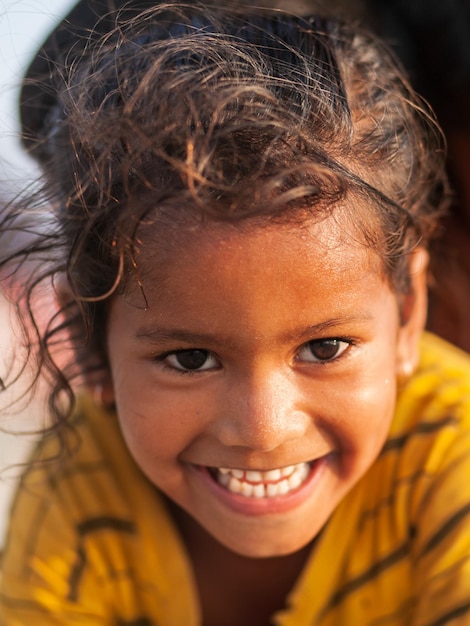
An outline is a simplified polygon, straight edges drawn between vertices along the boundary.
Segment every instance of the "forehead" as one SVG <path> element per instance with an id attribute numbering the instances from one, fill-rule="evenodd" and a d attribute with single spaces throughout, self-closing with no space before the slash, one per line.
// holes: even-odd
<path id="1" fill-rule="evenodd" d="M 140 229 L 135 256 L 138 280 L 130 280 L 127 288 L 132 294 L 142 290 L 177 293 L 177 283 L 189 292 L 198 289 L 213 290 L 229 282 L 232 290 L 250 288 L 257 280 L 268 281 L 271 288 L 281 290 L 289 282 L 293 281 L 303 288 L 332 288 L 370 280 L 377 284 L 386 282 L 383 272 L 382 262 L 377 253 L 368 248 L 348 219 L 338 212 L 323 219 L 303 218 L 293 222 L 275 223 L 262 219 L 246 220 L 238 223 L 170 221 L 148 220 Z"/>

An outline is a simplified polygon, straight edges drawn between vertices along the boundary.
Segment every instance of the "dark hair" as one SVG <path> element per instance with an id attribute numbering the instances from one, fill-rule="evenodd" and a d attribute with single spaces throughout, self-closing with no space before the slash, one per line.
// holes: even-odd
<path id="1" fill-rule="evenodd" d="M 104 341 L 107 307 L 111 296 L 130 279 L 140 280 L 133 254 L 138 227 L 158 211 L 158 219 L 181 219 L 176 207 L 191 207 L 193 218 L 237 222 L 244 220 L 288 220 L 329 215 L 348 194 L 360 199 L 346 215 L 353 229 L 381 257 L 384 274 L 397 293 L 405 293 L 409 285 L 407 253 L 416 245 L 426 245 L 446 202 L 441 136 L 430 110 L 410 89 L 402 72 L 386 49 L 371 36 L 329 17 L 297 17 L 281 12 L 169 3 L 129 15 L 119 12 L 105 18 L 114 20 L 114 28 L 98 26 L 54 67 L 54 80 L 48 82 L 48 109 L 39 117 L 30 103 L 31 83 L 23 91 L 23 122 L 26 144 L 43 166 L 45 194 L 54 210 L 55 220 L 26 248 L 13 255 L 15 262 L 30 255 L 46 259 L 26 287 L 29 303 L 34 286 L 65 271 L 74 297 L 41 335 L 39 350 L 43 365 L 50 356 L 50 346 L 65 327 L 74 331 L 79 367 L 75 373 L 56 368 L 52 359 L 46 363 L 55 381 L 50 403 L 55 420 L 65 419 L 71 408 L 58 401 L 65 391 L 71 400 L 70 378 L 92 368 L 107 367 Z"/>

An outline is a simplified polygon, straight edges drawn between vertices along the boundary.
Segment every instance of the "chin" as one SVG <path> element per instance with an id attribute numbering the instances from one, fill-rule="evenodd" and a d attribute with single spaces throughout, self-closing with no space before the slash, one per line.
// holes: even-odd
<path id="1" fill-rule="evenodd" d="M 269 532 L 263 531 L 258 533 L 254 532 L 248 532 L 242 536 L 221 536 L 220 533 L 213 533 L 207 528 L 207 532 L 211 533 L 214 539 L 227 549 L 242 557 L 256 559 L 264 559 L 288 556 L 296 553 L 310 545 L 315 538 L 316 535 L 301 536 L 290 533 L 290 537 L 283 537 L 281 532 L 273 532 L 271 538 Z"/>

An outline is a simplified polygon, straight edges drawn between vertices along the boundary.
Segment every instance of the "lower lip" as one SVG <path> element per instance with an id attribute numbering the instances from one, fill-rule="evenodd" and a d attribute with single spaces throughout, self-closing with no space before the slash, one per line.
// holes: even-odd
<path id="1" fill-rule="evenodd" d="M 258 498 L 248 497 L 233 493 L 219 484 L 211 475 L 208 469 L 202 466 L 191 466 L 196 472 L 210 491 L 227 506 L 236 512 L 245 515 L 254 516 L 267 515 L 287 512 L 299 506 L 308 499 L 315 488 L 329 461 L 329 454 L 310 463 L 310 471 L 306 479 L 298 488 L 287 494 L 273 497 Z"/>

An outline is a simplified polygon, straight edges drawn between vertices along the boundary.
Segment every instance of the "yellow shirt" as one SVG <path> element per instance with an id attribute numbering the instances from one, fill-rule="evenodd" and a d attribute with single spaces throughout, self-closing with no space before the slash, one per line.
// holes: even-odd
<path id="1" fill-rule="evenodd" d="M 275 626 L 432 626 L 470 624 L 470 358 L 429 333 L 423 337 L 420 368 L 400 394 L 389 437 L 377 461 L 333 513 L 282 612 L 272 617 Z M 112 414 L 98 411 L 86 399 L 80 408 L 75 435 L 68 440 L 81 447 L 57 469 L 56 464 L 39 464 L 25 474 L 12 511 L 11 525 L 4 556 L 0 611 L 1 626 L 104 626 L 194 626 L 202 624 L 192 570 L 180 538 L 157 491 L 140 472 L 129 455 Z M 53 456 L 59 448 L 55 437 L 48 437 L 42 447 L 41 456 Z"/>

